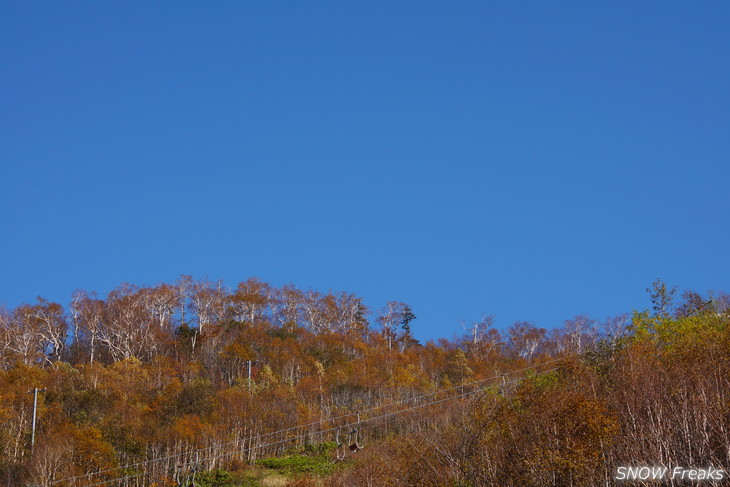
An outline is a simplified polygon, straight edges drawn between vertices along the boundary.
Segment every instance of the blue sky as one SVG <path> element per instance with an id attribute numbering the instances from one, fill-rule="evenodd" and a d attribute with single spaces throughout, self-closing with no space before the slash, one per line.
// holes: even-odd
<path id="1" fill-rule="evenodd" d="M 418 338 L 450 337 L 462 331 L 459 323 L 494 313 L 499 327 L 524 319 L 551 328 L 580 313 L 602 318 L 649 306 L 645 289 L 657 276 L 680 288 L 728 290 L 730 231 L 727 220 L 730 155 L 730 2 L 319 2 L 3 2 L 0 11 L 0 302 L 11 308 L 41 295 L 65 304 L 77 287 L 105 293 L 123 281 L 144 285 L 173 281 L 181 274 L 221 279 L 231 286 L 253 275 L 274 285 L 355 292 L 375 309 L 392 299 L 408 302 L 418 317 L 412 326 Z"/>

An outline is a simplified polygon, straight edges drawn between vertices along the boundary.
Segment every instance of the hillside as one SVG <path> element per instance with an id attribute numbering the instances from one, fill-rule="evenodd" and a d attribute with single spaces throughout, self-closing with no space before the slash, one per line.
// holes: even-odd
<path id="1" fill-rule="evenodd" d="M 216 283 L 183 277 L 177 283 L 147 287 L 122 284 L 103 298 L 79 290 L 67 308 L 43 299 L 0 313 L 0 483 L 11 486 L 168 486 L 193 483 L 200 487 L 245 485 L 412 486 L 460 485 L 565 486 L 615 485 L 619 466 L 715 467 L 728 469 L 730 462 L 730 318 L 727 295 L 685 292 L 680 300 L 658 280 L 650 293 L 652 310 L 598 322 L 581 315 L 566 321 L 562 329 L 546 330 L 522 321 L 500 331 L 488 319 L 472 324 L 462 339 L 420 343 L 412 337 L 418 311 L 393 300 L 378 310 L 367 310 L 361 298 L 351 293 L 303 291 L 291 286 L 276 288 L 252 278 L 230 291 Z M 37 397 L 37 430 L 32 434 L 34 393 Z"/>

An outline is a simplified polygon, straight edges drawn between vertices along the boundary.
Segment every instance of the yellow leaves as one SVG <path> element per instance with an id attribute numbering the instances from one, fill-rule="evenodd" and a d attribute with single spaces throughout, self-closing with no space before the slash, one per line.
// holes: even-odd
<path id="1" fill-rule="evenodd" d="M 232 359 L 245 360 L 249 360 L 253 355 L 252 351 L 247 343 L 245 343 L 241 340 L 236 340 L 224 348 L 223 355 L 227 358 Z"/>
<path id="2" fill-rule="evenodd" d="M 79 464 L 87 466 L 86 470 L 99 469 L 107 469 L 116 466 L 116 462 L 114 449 L 110 443 L 104 439 L 100 430 L 94 427 L 73 428 L 74 448 L 74 452 Z"/>
<path id="3" fill-rule="evenodd" d="M 421 372 L 412 363 L 405 366 L 396 366 L 393 370 L 393 372 L 388 382 L 388 387 L 402 387 L 404 388 L 413 387 L 419 384 L 423 378 Z"/>
<path id="4" fill-rule="evenodd" d="M 56 478 L 93 471 L 106 470 L 117 466 L 117 461 L 114 449 L 110 443 L 104 438 L 101 431 L 94 427 L 78 427 L 70 423 L 64 423 L 57 426 L 39 439 L 35 453 L 35 460 L 32 475 L 36 482 L 43 482 Z"/>
<path id="5" fill-rule="evenodd" d="M 315 404 L 303 402 L 299 402 L 296 407 L 297 417 L 299 423 L 309 423 L 317 419 L 319 412 L 318 408 Z"/>
<path id="6" fill-rule="evenodd" d="M 551 414 L 553 421 L 558 427 L 558 431 L 562 433 L 566 439 L 566 445 L 573 447 L 580 447 L 587 451 L 592 450 L 597 451 L 601 443 L 611 442 L 613 436 L 618 430 L 617 422 L 608 412 L 605 406 L 593 400 L 578 396 L 571 396 L 556 410 Z"/>
<path id="7" fill-rule="evenodd" d="M 23 390 L 35 387 L 43 388 L 48 376 L 48 370 L 19 363 L 14 367 L 0 374 L 0 384 L 2 390 L 18 388 Z"/>
<path id="8" fill-rule="evenodd" d="M 325 369 L 323 365 L 319 360 L 315 360 L 314 365 L 315 370 L 317 375 L 321 377 L 325 377 Z"/>
<path id="9" fill-rule="evenodd" d="M 274 386 L 278 384 L 279 381 L 269 365 L 264 365 L 261 369 L 259 376 L 259 380 L 264 387 Z"/>
<path id="10" fill-rule="evenodd" d="M 532 434 L 533 456 L 540 470 L 549 471 L 566 478 L 586 478 L 600 469 L 601 453 L 610 446 L 619 430 L 617 421 L 608 412 L 605 406 L 584 396 L 568 394 L 551 402 L 546 400 L 541 405 L 543 419 L 535 418 L 538 423 L 532 426 Z M 560 390 L 553 394 L 561 394 Z M 532 411 L 533 416 L 538 411 Z"/>
<path id="11" fill-rule="evenodd" d="M 458 347 L 454 352 L 450 353 L 448 358 L 445 372 L 451 382 L 458 384 L 467 380 L 473 376 L 473 371 L 469 365 L 465 352 Z"/>
<path id="12" fill-rule="evenodd" d="M 726 316 L 692 315 L 684 318 L 635 316 L 633 338 L 616 341 L 588 367 L 586 358 L 563 359 L 552 373 L 546 363 L 561 354 L 557 337 L 547 346 L 541 331 L 526 326 L 513 330 L 511 351 L 500 346 L 498 338 L 486 348 L 477 347 L 476 333 L 467 342 L 442 340 L 421 346 L 392 340 L 391 348 L 380 333 L 366 331 L 360 303 L 347 296 L 280 292 L 272 296 L 263 284 L 253 279 L 240 286 L 233 301 L 224 303 L 227 293 L 219 288 L 216 309 L 203 309 L 204 301 L 187 308 L 205 329 L 194 348 L 158 337 L 149 352 L 126 360 L 98 341 L 94 365 L 17 366 L 0 374 L 0 458 L 16 445 L 12 464 L 19 465 L 28 458 L 29 388 L 48 388 L 39 402 L 38 455 L 45 455 L 37 474 L 92 470 L 116 463 L 114 446 L 122 464 L 146 460 L 145 455 L 176 455 L 196 447 L 240 440 L 361 410 L 365 443 L 374 446 L 348 460 L 358 474 L 351 479 L 377 485 L 593 485 L 609 463 L 628 450 L 654 455 L 670 441 L 678 459 L 693 447 L 692 458 L 709 458 L 707 445 L 724 444 L 719 432 L 730 416 L 727 383 L 730 347 Z M 172 314 L 165 300 L 139 300 L 134 289 L 111 295 L 101 320 L 117 319 L 133 339 L 140 326 L 172 324 L 181 311 Z M 392 415 L 380 423 L 366 412 L 392 406 L 438 389 L 456 388 L 475 395 Z M 505 381 L 485 381 L 481 392 L 464 384 L 542 362 L 546 365 L 529 372 L 519 384 L 508 373 Z M 396 437 L 385 449 L 378 444 L 387 433 Z M 465 406 L 477 395 L 482 399 L 466 414 Z M 252 368 L 253 383 L 248 382 L 248 360 L 258 361 Z M 152 302 L 154 321 L 148 310 L 133 307 Z M 523 476 L 503 477 L 517 471 Z"/>
<path id="13" fill-rule="evenodd" d="M 135 357 L 131 357 L 114 363 L 106 370 L 112 374 L 116 374 L 118 379 L 124 379 L 124 382 L 128 384 L 134 382 L 146 382 L 148 378 L 148 372 L 141 360 Z"/>
<path id="14" fill-rule="evenodd" d="M 189 414 L 176 419 L 170 429 L 173 440 L 184 442 L 193 445 L 202 444 L 212 434 L 212 430 L 211 426 L 205 423 L 197 415 Z"/>

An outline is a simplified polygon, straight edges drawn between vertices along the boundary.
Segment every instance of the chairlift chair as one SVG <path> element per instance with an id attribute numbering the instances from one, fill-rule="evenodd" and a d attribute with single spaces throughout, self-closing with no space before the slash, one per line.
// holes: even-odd
<path id="1" fill-rule="evenodd" d="M 349 448 L 351 452 L 355 453 L 363 449 L 365 447 L 359 444 L 359 426 L 361 421 L 360 412 L 357 412 L 357 425 L 358 427 L 354 428 L 350 434 L 349 441 Z"/>
<path id="2" fill-rule="evenodd" d="M 335 440 L 337 445 L 335 453 L 336 453 L 336 457 L 330 461 L 333 463 L 336 463 L 345 459 L 346 454 L 346 450 L 344 449 L 344 445 L 340 442 L 339 437 L 340 431 L 338 427 Z"/>
<path id="3" fill-rule="evenodd" d="M 349 448 L 351 452 L 355 453 L 363 449 L 365 447 L 359 444 L 359 430 L 356 428 L 350 433 L 349 442 L 350 443 Z"/>

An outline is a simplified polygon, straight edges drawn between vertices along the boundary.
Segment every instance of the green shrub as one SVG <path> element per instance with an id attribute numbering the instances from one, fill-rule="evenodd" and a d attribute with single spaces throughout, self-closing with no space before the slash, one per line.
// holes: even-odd
<path id="1" fill-rule="evenodd" d="M 195 476 L 195 483 L 196 487 L 236 487 L 240 485 L 228 471 L 218 469 L 218 470 L 205 471 L 200 473 Z"/>

